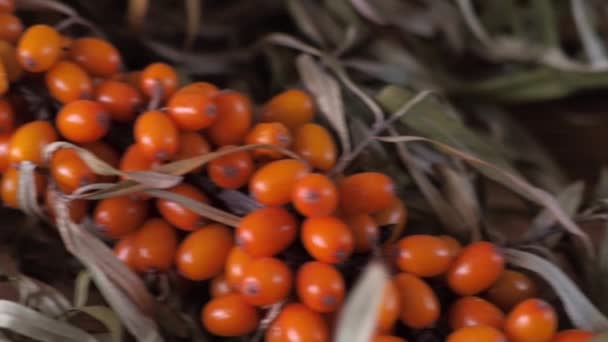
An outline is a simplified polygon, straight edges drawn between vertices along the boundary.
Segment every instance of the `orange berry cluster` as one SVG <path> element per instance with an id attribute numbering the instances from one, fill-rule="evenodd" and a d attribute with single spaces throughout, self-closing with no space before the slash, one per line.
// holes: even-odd
<path id="1" fill-rule="evenodd" d="M 2 174 L 0 195 L 5 205 L 19 209 L 19 165 L 24 162 L 36 164 L 35 186 L 48 215 L 54 217 L 56 193 L 70 194 L 86 184 L 117 181 L 116 177 L 95 174 L 74 149 L 59 148 L 47 162 L 44 158 L 45 147 L 61 138 L 86 149 L 111 166 L 123 172 L 155 170 L 159 165 L 251 144 L 268 145 L 225 154 L 187 174 L 206 177 L 219 188 L 249 193 L 261 206 L 242 218 L 235 229 L 215 222 L 170 199 L 152 199 L 144 194 L 107 198 L 94 203 L 76 199 L 69 203 L 70 218 L 77 223 L 90 213 L 95 229 L 113 244 L 115 255 L 136 273 L 165 272 L 173 269 L 190 281 L 209 283 L 210 297 L 201 310 L 200 319 L 205 329 L 216 336 L 243 336 L 258 330 L 263 311 L 280 305 L 280 311 L 266 331 L 266 342 L 331 341 L 335 316 L 340 310 L 348 292 L 344 266 L 356 253 L 382 254 L 378 247 L 382 240 L 382 226 L 405 225 L 408 216 L 403 202 L 396 197 L 394 181 L 380 172 L 363 172 L 332 178 L 327 174 L 336 163 L 338 149 L 331 132 L 314 122 L 315 110 L 311 97 L 301 90 L 287 90 L 269 99 L 254 117 L 254 106 L 247 96 L 203 81 L 181 86 L 175 68 L 163 63 L 153 63 L 139 71 L 123 72 L 121 54 L 110 42 L 94 37 L 69 38 L 48 25 L 35 25 L 26 29 L 13 13 L 13 1 L 1 0 L 0 9 L 0 87 L 0 170 Z M 475 242 L 463 248 L 457 240 L 446 236 L 410 235 L 387 247 L 384 257 L 396 275 L 384 286 L 374 342 L 397 342 L 406 340 L 392 335 L 441 325 L 441 303 L 429 280 L 446 285 L 455 296 L 445 314 L 451 333 L 446 339 L 451 342 L 485 341 L 586 341 L 592 333 L 574 330 L 557 333 L 557 315 L 549 304 L 535 297 L 535 283 L 523 273 L 506 269 L 499 248 L 488 242 Z M 18 96 L 10 87 L 23 79 L 44 84 L 47 95 L 61 107 L 50 119 L 25 120 L 17 114 Z M 188 179 L 169 190 L 196 203 L 214 204 L 214 194 L 204 192 Z M 120 149 L 107 137 L 114 122 L 132 124 L 133 144 Z M 289 256 L 293 251 L 306 256 L 300 260 Z"/>

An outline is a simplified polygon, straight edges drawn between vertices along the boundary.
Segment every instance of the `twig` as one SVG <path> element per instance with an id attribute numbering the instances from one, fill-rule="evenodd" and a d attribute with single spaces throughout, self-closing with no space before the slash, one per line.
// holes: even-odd
<path id="1" fill-rule="evenodd" d="M 606 55 L 606 52 L 602 43 L 591 27 L 591 23 L 584 0 L 571 0 L 571 6 L 576 28 L 582 43 L 585 53 L 587 56 L 591 65 L 595 67 L 608 67 L 608 59 Z"/>

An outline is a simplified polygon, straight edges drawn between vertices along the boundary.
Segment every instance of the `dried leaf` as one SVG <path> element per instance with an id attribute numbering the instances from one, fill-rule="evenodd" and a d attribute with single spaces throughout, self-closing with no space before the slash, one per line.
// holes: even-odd
<path id="1" fill-rule="evenodd" d="M 568 277 L 556 266 L 540 257 L 533 254 L 513 249 L 506 249 L 504 252 L 508 262 L 514 265 L 537 273 L 543 277 L 551 286 L 559 296 L 570 319 L 577 328 L 593 331 L 608 331 L 608 320 L 585 296 L 569 277 Z"/>
<path id="2" fill-rule="evenodd" d="M 455 170 L 446 165 L 440 165 L 438 169 L 443 178 L 444 182 L 443 192 L 451 206 L 457 210 L 465 222 L 467 227 L 471 229 L 475 240 L 479 239 L 481 236 L 480 226 L 481 212 L 480 206 L 472 180 L 462 173 Z"/>
<path id="3" fill-rule="evenodd" d="M 339 316 L 334 341 L 339 342 L 368 342 L 373 335 L 376 327 L 378 313 L 383 296 L 383 289 L 387 281 L 389 276 L 385 266 L 380 261 L 372 261 L 366 267 L 350 292 Z"/>
<path id="4" fill-rule="evenodd" d="M 351 0 L 351 3 L 356 10 L 364 17 L 373 22 L 379 25 L 386 25 L 387 21 L 378 11 L 368 0 Z"/>
<path id="5" fill-rule="evenodd" d="M 86 270 L 82 270 L 77 276 L 75 281 L 74 292 L 74 296 L 73 303 L 74 307 L 81 307 L 85 306 L 88 300 L 91 282 L 91 277 L 90 273 Z"/>
<path id="6" fill-rule="evenodd" d="M 46 219 L 46 216 L 39 205 L 35 179 L 35 173 L 36 165 L 29 161 L 23 161 L 19 163 L 19 175 L 17 193 L 17 198 L 19 207 L 23 212 L 32 217 L 35 217 L 39 219 Z"/>
<path id="7" fill-rule="evenodd" d="M 318 23 L 314 22 L 309 13 L 305 3 L 301 0 L 287 0 L 286 2 L 287 8 L 295 22 L 300 31 L 310 39 L 317 44 L 322 46 L 326 43 L 321 33 L 318 29 Z"/>
<path id="8" fill-rule="evenodd" d="M 592 26 L 592 21 L 589 15 L 587 5 L 588 7 L 588 2 L 583 0 L 571 0 L 571 5 L 574 22 L 584 49 L 586 55 L 592 66 L 599 67 L 604 67 L 608 66 L 608 59 L 603 41 L 596 33 Z"/>
<path id="9" fill-rule="evenodd" d="M 594 199 L 598 200 L 608 198 L 608 167 L 604 166 L 600 171 L 599 178 L 594 188 L 593 195 Z"/>
<path id="10" fill-rule="evenodd" d="M 340 88 L 337 81 L 323 70 L 309 55 L 301 54 L 296 58 L 296 64 L 301 78 L 308 90 L 314 94 L 320 110 L 325 116 L 338 136 L 340 141 L 343 155 L 351 150 L 351 144 L 345 117 L 343 100 Z"/>
<path id="11" fill-rule="evenodd" d="M 51 10 L 60 13 L 70 17 L 74 16 L 78 16 L 77 12 L 69 6 L 65 4 L 55 0 L 20 0 L 15 2 L 18 9 L 35 10 L 45 9 L 46 10 Z"/>
<path id="12" fill-rule="evenodd" d="M 77 310 L 83 312 L 101 322 L 108 330 L 110 334 L 112 342 L 121 342 L 123 339 L 123 332 L 122 325 L 119 319 L 113 311 L 109 308 L 105 306 L 87 306 L 83 307 L 79 307 Z"/>
<path id="13" fill-rule="evenodd" d="M 201 27 L 202 9 L 202 0 L 185 0 L 185 4 L 186 28 L 186 37 L 183 45 L 187 48 L 191 48 L 199 32 Z"/>
<path id="14" fill-rule="evenodd" d="M 138 32 L 142 30 L 146 15 L 148 11 L 150 4 L 150 0 L 129 0 L 128 3 L 127 16 L 127 20 L 129 24 L 134 31 Z"/>
<path id="15" fill-rule="evenodd" d="M 587 342 L 608 342 L 608 332 L 602 332 L 590 338 Z"/>
<path id="16" fill-rule="evenodd" d="M 6 329 L 37 340 L 44 341 L 84 342 L 98 342 L 95 338 L 81 329 L 60 321 L 49 318 L 38 312 L 16 303 L 4 300 L 0 300 L 0 328 Z"/>
<path id="17" fill-rule="evenodd" d="M 58 317 L 62 315 L 70 309 L 70 304 L 66 297 L 56 289 L 35 279 L 19 274 L 15 284 L 19 293 L 19 302 L 44 314 L 51 317 Z"/>
<path id="18" fill-rule="evenodd" d="M 322 55 L 321 51 L 316 48 L 311 46 L 292 36 L 286 34 L 280 33 L 272 33 L 264 38 L 263 42 L 271 43 L 277 45 L 289 48 L 312 55 L 316 56 L 320 56 Z"/>

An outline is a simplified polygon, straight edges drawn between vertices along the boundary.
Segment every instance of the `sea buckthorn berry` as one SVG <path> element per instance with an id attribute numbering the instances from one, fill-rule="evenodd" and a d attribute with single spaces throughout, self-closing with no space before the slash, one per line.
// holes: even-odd
<path id="1" fill-rule="evenodd" d="M 558 332 L 551 340 L 551 342 L 585 342 L 589 341 L 594 337 L 593 333 L 587 331 L 575 329 L 569 329 L 571 330 L 566 330 Z"/>
<path id="2" fill-rule="evenodd" d="M 526 275 L 520 272 L 509 270 L 505 270 L 491 287 L 487 290 L 487 298 L 492 302 L 504 310 L 507 311 L 511 310 L 514 306 L 526 299 L 536 296 L 537 288 L 534 282 Z"/>
<path id="3" fill-rule="evenodd" d="M 179 84 L 177 73 L 173 67 L 164 63 L 152 63 L 142 70 L 140 78 L 140 88 L 144 94 L 150 97 L 159 95 L 164 99 L 168 99 L 176 90 Z"/>
<path id="4" fill-rule="evenodd" d="M 471 327 L 465 327 L 451 333 L 447 338 L 447 342 L 473 342 L 471 341 L 480 342 L 507 342 L 506 337 L 498 330 L 492 327 L 486 326 L 473 326 Z"/>
<path id="5" fill-rule="evenodd" d="M 48 70 L 59 59 L 61 52 L 61 35 L 53 28 L 46 25 L 35 25 L 28 28 L 20 37 L 17 47 L 17 60 L 24 69 L 30 72 L 42 72 Z"/>
<path id="6" fill-rule="evenodd" d="M 254 163 L 249 151 L 240 151 L 225 155 L 210 161 L 207 166 L 208 174 L 212 182 L 221 188 L 230 189 L 237 189 L 247 184 L 254 170 Z M 237 146 L 224 146 L 217 150 L 220 151 L 233 149 Z"/>
<path id="7" fill-rule="evenodd" d="M 557 326 L 557 317 L 555 312 L 551 305 L 544 301 L 539 299 L 528 299 L 516 305 L 513 309 L 507 316 L 504 327 L 504 330 L 510 342 L 542 342 L 551 341 L 556 332 Z"/>
<path id="8" fill-rule="evenodd" d="M 258 326 L 260 318 L 257 309 L 253 306 L 247 303 L 240 294 L 230 294 L 211 299 L 204 307 L 201 313 L 201 320 L 205 328 L 214 335 L 221 336 L 242 336 L 254 332 Z"/>
<path id="9" fill-rule="evenodd" d="M 6 41 L 13 43 L 16 43 L 22 33 L 24 28 L 23 24 L 19 18 L 11 14 L 5 13 L 0 13 L 0 39 Z"/>
<path id="10" fill-rule="evenodd" d="M 504 270 L 504 257 L 496 246 L 489 242 L 482 241 L 470 244 L 462 250 L 459 256 L 454 260 L 447 273 L 447 281 L 450 288 L 459 295 L 474 295 L 489 288 L 498 278 Z"/>
<path id="11" fill-rule="evenodd" d="M 68 148 L 63 148 L 54 152 L 51 158 L 50 169 L 51 175 L 57 184 L 60 190 L 66 194 L 70 194 L 77 189 L 82 186 L 94 183 L 96 180 L 96 175 L 79 156 L 75 150 Z"/>
<path id="12" fill-rule="evenodd" d="M 250 129 L 252 122 L 253 110 L 251 102 L 248 97 L 240 93 L 233 91 L 223 91 L 212 97 L 217 109 L 218 116 L 214 123 L 207 129 L 207 134 L 212 143 L 219 146 L 228 145 L 237 145 L 242 143 L 247 133 Z"/>
<path id="13" fill-rule="evenodd" d="M 292 149 L 310 163 L 314 168 L 325 171 L 330 170 L 335 164 L 337 157 L 337 147 L 331 135 L 327 129 L 319 124 L 308 123 L 301 126 L 296 130 Z"/>
<path id="14" fill-rule="evenodd" d="M 18 128 L 12 135 L 9 146 L 9 161 L 11 164 L 23 161 L 30 161 L 35 164 L 39 165 L 43 165 L 43 150 L 45 146 L 57 140 L 58 138 L 56 131 L 50 123 L 46 121 L 39 120 L 37 121 L 32 121 Z"/>
<path id="15" fill-rule="evenodd" d="M 69 217 L 74 223 L 79 223 L 83 220 L 87 213 L 90 201 L 85 200 L 72 200 L 67 203 Z M 47 213 L 52 220 L 55 220 L 57 216 L 55 209 L 55 201 L 56 196 L 54 192 L 54 188 L 51 186 L 47 186 L 46 194 L 45 199 L 45 204 Z"/>
<path id="16" fill-rule="evenodd" d="M 98 102 L 89 100 L 78 100 L 66 104 L 59 112 L 56 118 L 56 126 L 62 136 L 71 141 L 78 143 L 88 143 L 96 141 L 104 137 L 110 129 L 110 117 L 102 104 Z"/>
<path id="17" fill-rule="evenodd" d="M 196 157 L 207 154 L 211 151 L 211 147 L 207 140 L 205 139 L 203 135 L 197 132 L 181 132 L 179 136 L 179 148 L 174 158 L 176 160 L 182 160 L 191 158 Z M 192 172 L 199 172 L 203 170 L 204 165 L 193 170 Z"/>
<path id="18" fill-rule="evenodd" d="M 371 250 L 373 245 L 379 240 L 379 232 L 378 227 L 372 218 L 367 214 L 362 214 L 360 215 L 354 215 L 344 218 L 345 222 L 351 230 L 354 238 L 354 252 L 361 253 Z"/>
<path id="19" fill-rule="evenodd" d="M 112 147 L 106 143 L 102 141 L 96 141 L 88 144 L 84 144 L 81 146 L 109 165 L 115 168 L 118 168 L 120 160 L 120 156 L 116 150 Z M 113 182 L 116 176 L 98 175 L 97 178 L 99 182 Z"/>
<path id="20" fill-rule="evenodd" d="M 401 273 L 393 278 L 399 295 L 400 307 L 400 318 L 403 324 L 411 328 L 416 329 L 426 328 L 434 324 L 440 316 L 440 304 L 435 294 L 429 285 L 421 279 L 413 275 L 405 273 Z"/>
<path id="21" fill-rule="evenodd" d="M 254 257 L 270 257 L 280 252 L 288 247 L 297 238 L 297 222 L 294 216 L 285 209 L 280 207 L 265 207 L 254 210 L 241 219 L 235 233 L 237 242 L 245 252 Z"/>
<path id="22" fill-rule="evenodd" d="M 437 237 L 441 239 L 447 244 L 449 252 L 449 253 L 453 258 L 457 257 L 460 253 L 462 249 L 462 246 L 458 240 L 448 235 L 441 235 Z"/>
<path id="23" fill-rule="evenodd" d="M 260 123 L 255 125 L 247 135 L 245 139 L 246 144 L 263 144 L 286 148 L 290 147 L 292 142 L 291 132 L 281 123 Z M 283 153 L 279 151 L 266 148 L 257 148 L 253 150 L 253 154 L 256 159 L 270 159 L 272 160 L 284 157 Z"/>
<path id="24" fill-rule="evenodd" d="M 344 299 L 345 291 L 345 286 L 343 277 L 334 266 L 320 262 L 312 261 L 304 264 L 299 268 L 296 277 L 296 289 L 300 301 L 312 309 L 319 312 L 331 312 L 340 307 Z"/>
<path id="25" fill-rule="evenodd" d="M 229 253 L 233 245 L 232 233 L 230 229 L 220 224 L 211 224 L 189 234 L 181 243 L 178 248 L 176 258 L 176 266 L 181 275 L 191 280 L 198 281 L 209 279 L 221 273 Z"/>
<path id="26" fill-rule="evenodd" d="M 8 78 L 8 72 L 6 71 L 6 67 L 2 61 L 0 61 L 0 95 L 5 95 L 8 91 L 10 86 L 10 82 Z"/>
<path id="27" fill-rule="evenodd" d="M 134 87 L 126 83 L 112 80 L 105 80 L 96 87 L 95 92 L 95 99 L 104 105 L 113 120 L 121 122 L 129 122 L 135 119 L 136 116 L 143 106 L 143 99 L 137 88 Z"/>
<path id="28" fill-rule="evenodd" d="M 98 38 L 90 37 L 83 37 L 73 41 L 70 47 L 70 59 L 82 66 L 87 72 L 94 76 L 103 77 L 108 77 L 118 72 L 121 66 L 122 60 L 120 53 L 113 45 L 106 41 Z"/>
<path id="29" fill-rule="evenodd" d="M 316 342 L 329 342 L 331 339 L 330 331 L 326 322 L 320 314 L 312 310 L 300 303 L 291 303 L 286 305 L 267 331 L 265 341 L 268 342 L 293 342 L 297 341 Z"/>
<path id="30" fill-rule="evenodd" d="M 15 127 L 15 113 L 11 104 L 5 99 L 0 99 L 0 134 L 4 134 L 12 132 Z"/>
<path id="31" fill-rule="evenodd" d="M 502 328 L 504 321 L 504 314 L 499 308 L 487 301 L 478 297 L 470 296 L 462 297 L 451 305 L 448 316 L 451 329 L 456 330 L 468 326 L 490 326 L 500 330 Z"/>
<path id="32" fill-rule="evenodd" d="M 439 275 L 447 271 L 451 264 L 453 258 L 446 243 L 441 239 L 437 237 L 429 235 L 413 235 L 401 239 L 398 243 L 398 248 L 397 265 L 403 271 L 422 277 L 431 277 Z"/>
<path id="33" fill-rule="evenodd" d="M 374 342 L 406 342 L 408 341 L 400 337 L 388 335 L 379 335 L 381 336 L 377 336 L 371 341 Z"/>
<path id="34" fill-rule="evenodd" d="M 345 261 L 351 254 L 354 248 L 354 241 L 353 234 L 345 223 L 341 220 L 334 217 L 323 217 L 321 218 L 309 218 L 304 221 L 302 225 L 301 238 L 303 245 L 310 255 L 319 261 L 335 264 Z"/>
<path id="35" fill-rule="evenodd" d="M 161 112 L 157 111 L 149 111 L 140 115 L 135 122 L 134 129 L 134 135 L 136 142 L 140 145 L 145 156 L 150 160 L 162 162 L 172 159 L 176 154 L 179 148 L 179 133 L 177 127 L 168 116 Z"/>
<path id="36" fill-rule="evenodd" d="M 408 214 L 407 208 L 404 202 L 400 199 L 396 198 L 389 206 L 375 213 L 373 217 L 378 226 L 399 225 L 403 225 L 407 224 Z"/>
<path id="37" fill-rule="evenodd" d="M 6 206 L 14 208 L 19 208 L 18 191 L 20 174 L 18 170 L 14 167 L 10 167 L 3 173 L 0 188 L 0 193 L 2 200 Z M 42 197 L 44 191 L 46 186 L 46 178 L 41 174 L 35 171 L 34 176 L 35 187 L 38 197 Z"/>
<path id="38" fill-rule="evenodd" d="M 216 105 L 208 96 L 195 92 L 186 91 L 176 93 L 168 100 L 168 112 L 170 116 L 180 129 L 191 131 L 196 131 L 210 126 L 216 119 L 218 115 Z"/>
<path id="39" fill-rule="evenodd" d="M 269 163 L 257 170 L 253 175 L 249 183 L 249 190 L 253 197 L 263 205 L 272 206 L 279 206 L 289 203 L 291 199 L 295 182 L 309 172 L 309 168 L 304 162 L 294 159 L 284 159 Z"/>
<path id="40" fill-rule="evenodd" d="M 142 271 L 167 271 L 173 264 L 174 259 L 177 247 L 177 235 L 175 229 L 171 227 L 168 223 L 161 219 L 157 218 L 152 218 L 144 222 L 137 232 L 135 243 L 138 249 L 137 262 L 137 268 Z"/>
<path id="41" fill-rule="evenodd" d="M 262 120 L 268 122 L 280 122 L 290 129 L 294 129 L 304 124 L 312 121 L 314 116 L 314 103 L 309 94 L 303 91 L 295 89 L 291 89 L 283 92 L 270 99 L 265 105 L 262 112 Z"/>
<path id="42" fill-rule="evenodd" d="M 292 201 L 295 208 L 303 215 L 309 217 L 320 217 L 327 216 L 334 213 L 338 204 L 338 193 L 337 188 L 331 179 L 324 175 L 316 173 L 312 173 L 304 176 L 297 180 L 293 186 Z"/>
<path id="43" fill-rule="evenodd" d="M 377 321 L 377 331 L 382 332 L 387 332 L 391 330 L 399 317 L 400 309 L 399 294 L 396 287 L 395 282 L 391 281 L 387 281 L 384 287 L 383 298 L 379 310 Z"/>
<path id="44" fill-rule="evenodd" d="M 10 82 L 16 82 L 23 74 L 23 69 L 17 60 L 17 56 L 16 47 L 9 43 L 4 41 L 0 41 L 0 59 L 4 65 L 6 70 L 7 75 Z"/>
<path id="45" fill-rule="evenodd" d="M 381 173 L 375 172 L 363 172 L 346 177 L 338 183 L 340 202 L 340 206 L 344 214 L 348 215 L 366 213 L 375 213 L 390 206 L 396 198 L 395 195 L 395 186 L 392 180 L 387 176 Z"/>
<path id="46" fill-rule="evenodd" d="M 61 103 L 66 104 L 73 101 L 81 99 L 89 99 L 92 95 L 93 87 L 91 79 L 81 67 L 73 62 L 65 61 L 59 61 L 48 70 L 45 76 L 47 88 L 52 96 Z"/>
<path id="47" fill-rule="evenodd" d="M 264 306 L 274 304 L 286 298 L 289 294 L 291 290 L 293 282 L 293 276 L 288 266 L 283 262 L 278 259 L 265 257 L 267 258 L 254 259 L 245 269 L 240 289 L 241 293 L 246 301 L 253 305 L 260 306 Z"/>
<path id="48" fill-rule="evenodd" d="M 227 280 L 223 273 L 214 277 L 211 281 L 209 288 L 211 297 L 215 298 L 229 294 L 234 293 L 233 289 Z"/>
<path id="49" fill-rule="evenodd" d="M 138 144 L 132 144 L 126 149 L 121 158 L 119 164 L 119 169 L 124 172 L 137 171 L 142 171 L 149 170 L 158 165 L 156 162 L 149 159 L 144 155 L 143 148 Z"/>
<path id="50" fill-rule="evenodd" d="M 9 166 L 10 165 L 9 160 L 9 145 L 11 137 L 11 134 L 0 134 L 0 173 L 4 172 Z"/>
<path id="51" fill-rule="evenodd" d="M 208 220 L 197 213 L 171 200 L 159 198 L 156 203 L 158 209 L 163 218 L 173 225 L 180 229 L 188 231 L 192 231 L 200 228 L 207 224 Z M 170 189 L 171 192 L 188 198 L 195 201 L 203 203 L 209 203 L 209 200 L 205 194 L 197 188 L 188 184 L 183 183 Z"/>
<path id="52" fill-rule="evenodd" d="M 11 13 L 15 11 L 15 1 L 13 0 L 0 0 L 0 12 L 7 13 Z"/>
<path id="53" fill-rule="evenodd" d="M 97 203 L 93 216 L 96 228 L 107 236 L 113 238 L 119 238 L 133 231 L 142 225 L 148 216 L 148 206 L 147 202 L 139 200 L 134 200 L 127 196 L 121 196 L 119 197 L 112 197 L 101 200 Z"/>
<path id="54" fill-rule="evenodd" d="M 115 245 L 113 249 L 114 255 L 128 267 L 133 271 L 137 271 L 137 265 L 138 249 L 136 245 L 136 233 L 132 233 L 125 236 L 118 241 Z"/>
<path id="55" fill-rule="evenodd" d="M 253 258 L 239 247 L 233 247 L 230 251 L 226 260 L 224 273 L 227 280 L 233 290 L 238 291 L 240 290 L 240 286 L 244 275 L 245 268 L 249 265 Z"/>
<path id="56" fill-rule="evenodd" d="M 181 93 L 190 92 L 197 93 L 204 96 L 211 98 L 218 94 L 220 91 L 216 86 L 210 83 L 206 82 L 195 82 L 187 85 L 179 89 L 176 93 Z"/>

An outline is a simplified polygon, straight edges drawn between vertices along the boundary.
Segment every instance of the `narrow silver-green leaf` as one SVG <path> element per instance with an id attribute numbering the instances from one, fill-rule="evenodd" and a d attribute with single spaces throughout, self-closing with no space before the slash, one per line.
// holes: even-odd
<path id="1" fill-rule="evenodd" d="M 86 306 L 84 307 L 79 307 L 78 310 L 87 314 L 99 321 L 107 328 L 111 336 L 111 342 L 121 342 L 123 339 L 123 332 L 122 325 L 119 318 L 117 316 L 111 309 L 105 306 Z"/>

